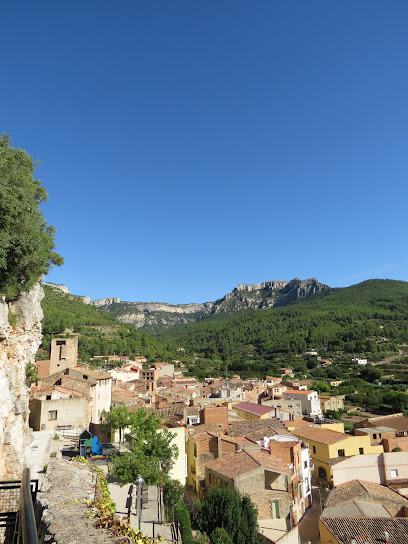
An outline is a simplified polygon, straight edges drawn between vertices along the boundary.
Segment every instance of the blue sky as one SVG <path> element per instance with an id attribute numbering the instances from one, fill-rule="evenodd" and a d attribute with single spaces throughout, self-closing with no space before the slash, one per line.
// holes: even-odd
<path id="1" fill-rule="evenodd" d="M 151 2 L 90 0 L 65 2 L 24 0 L 3 5 L 0 25 L 3 47 L 0 93 L 1 131 L 10 134 L 14 146 L 24 148 L 42 163 L 36 172 L 49 192 L 49 201 L 43 208 L 46 219 L 57 227 L 56 248 L 66 259 L 63 267 L 51 271 L 46 280 L 68 285 L 73 293 L 97 298 L 118 296 L 123 300 L 155 300 L 176 303 L 214 301 L 238 284 L 312 276 L 331 286 L 345 286 L 375 277 L 408 280 L 407 230 L 408 128 L 408 2 L 364 0 L 355 2 L 325 1 L 155 1 Z"/>

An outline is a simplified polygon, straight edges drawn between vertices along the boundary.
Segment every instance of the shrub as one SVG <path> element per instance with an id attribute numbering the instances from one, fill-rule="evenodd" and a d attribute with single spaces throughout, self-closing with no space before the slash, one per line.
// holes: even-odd
<path id="1" fill-rule="evenodd" d="M 211 544 L 233 544 L 232 539 L 231 537 L 223 527 L 220 527 L 215 529 L 211 535 L 211 536 L 210 540 Z"/>
<path id="2" fill-rule="evenodd" d="M 250 499 L 247 495 L 243 496 L 236 489 L 227 487 L 226 488 L 214 487 L 209 490 L 202 504 L 202 508 L 198 521 L 199 530 L 211 535 L 218 528 L 223 527 L 231 538 L 232 544 L 256 544 L 258 540 L 258 534 L 257 511 Z"/>
<path id="3" fill-rule="evenodd" d="M 201 531 L 197 531 L 196 535 L 193 538 L 193 543 L 196 544 L 210 544 L 210 540 L 208 536 L 204 533 L 199 532 Z"/>
<path id="4" fill-rule="evenodd" d="M 178 480 L 171 480 L 165 484 L 163 490 L 163 498 L 165 509 L 165 515 L 167 521 L 173 521 L 174 515 L 174 507 L 181 503 L 184 491 L 184 488 Z"/>
<path id="5" fill-rule="evenodd" d="M 189 514 L 186 506 L 182 501 L 176 506 L 176 510 L 180 525 L 181 534 L 182 538 L 182 544 L 193 544 L 193 539 L 192 534 Z"/>

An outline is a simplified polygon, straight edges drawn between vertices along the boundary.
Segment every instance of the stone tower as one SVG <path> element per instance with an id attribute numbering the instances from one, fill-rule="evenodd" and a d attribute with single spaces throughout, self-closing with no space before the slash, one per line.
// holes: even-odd
<path id="1" fill-rule="evenodd" d="M 74 337 L 70 338 L 58 338 L 52 339 L 50 349 L 50 375 L 65 369 L 73 367 L 77 365 L 78 353 L 78 337 Z"/>

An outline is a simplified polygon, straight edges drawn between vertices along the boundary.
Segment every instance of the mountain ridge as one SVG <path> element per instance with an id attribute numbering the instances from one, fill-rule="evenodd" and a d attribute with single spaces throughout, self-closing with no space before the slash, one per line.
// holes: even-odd
<path id="1" fill-rule="evenodd" d="M 213 302 L 179 304 L 173 304 L 157 302 L 121 301 L 118 297 L 98 299 L 90 302 L 90 304 L 115 317 L 120 321 L 148 331 L 152 331 L 158 328 L 172 328 L 190 323 L 211 315 L 226 314 L 237 314 L 252 310 L 271 308 L 277 306 L 284 306 L 297 299 L 307 297 L 318 292 L 331 289 L 330 287 L 321 283 L 315 278 L 303 280 L 297 277 L 291 280 L 275 280 L 254 284 L 240 284 L 229 293 Z"/>

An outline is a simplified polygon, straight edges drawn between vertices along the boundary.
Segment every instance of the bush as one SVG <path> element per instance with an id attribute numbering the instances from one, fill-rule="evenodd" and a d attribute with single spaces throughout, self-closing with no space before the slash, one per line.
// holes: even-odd
<path id="1" fill-rule="evenodd" d="M 199 531 L 198 530 L 196 534 L 193 538 L 193 543 L 196 544 L 210 544 L 210 540 L 208 536 L 204 533 L 204 534 Z"/>
<path id="2" fill-rule="evenodd" d="M 202 505 L 201 506 L 201 501 L 199 499 L 195 500 L 191 495 L 185 492 L 183 499 L 189 512 L 191 522 L 194 528 L 197 526 L 197 522 L 200 514 Z"/>
<path id="3" fill-rule="evenodd" d="M 180 525 L 180 529 L 182 538 L 182 544 L 193 544 L 193 539 L 192 534 L 189 514 L 186 505 L 182 502 L 176 506 L 176 510 Z"/>
<path id="4" fill-rule="evenodd" d="M 202 508 L 198 521 L 198 525 L 200 530 L 210 535 L 218 528 L 223 527 L 231 538 L 232 544 L 256 544 L 258 540 L 258 534 L 257 511 L 250 499 L 247 495 L 243 496 L 236 489 L 227 487 L 226 488 L 214 487 L 209 490 L 202 504 Z"/>
<path id="5" fill-rule="evenodd" d="M 211 544 L 233 544 L 232 539 L 230 536 L 223 527 L 220 527 L 215 529 L 211 535 L 210 542 L 211 540 Z"/>
<path id="6" fill-rule="evenodd" d="M 181 503 L 184 491 L 184 488 L 178 480 L 171 480 L 165 484 L 163 490 L 163 502 L 164 502 L 166 521 L 174 521 L 174 507 Z"/>

